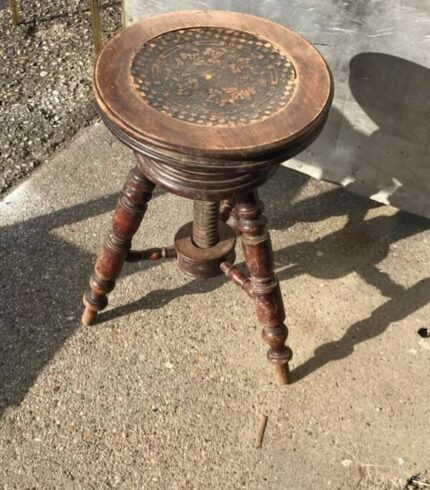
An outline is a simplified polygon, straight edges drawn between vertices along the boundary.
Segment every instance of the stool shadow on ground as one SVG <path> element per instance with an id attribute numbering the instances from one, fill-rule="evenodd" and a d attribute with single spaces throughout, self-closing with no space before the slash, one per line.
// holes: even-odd
<path id="1" fill-rule="evenodd" d="M 0 230 L 2 262 L 0 285 L 2 296 L 0 323 L 0 415 L 8 406 L 20 404 L 40 373 L 66 341 L 80 325 L 81 301 L 94 260 L 94 253 L 81 250 L 55 233 L 56 229 L 109 212 L 114 208 L 117 194 L 103 197 L 5 227 Z M 348 221 L 344 228 L 317 239 L 289 246 L 275 252 L 275 260 L 281 281 L 305 273 L 320 277 L 338 278 L 355 271 L 391 299 L 363 321 L 352 326 L 338 342 L 326 344 L 317 350 L 315 356 L 293 371 L 295 379 L 299 379 L 332 360 L 344 357 L 352 351 L 355 344 L 382 333 L 391 322 L 407 316 L 430 299 L 429 278 L 406 290 L 375 270 L 376 265 L 389 253 L 389 246 L 396 241 L 421 232 L 429 226 L 427 221 L 402 213 L 363 221 L 366 211 L 376 205 L 366 199 L 354 196 L 341 188 L 311 197 L 287 208 L 287 203 L 307 183 L 307 178 L 289 169 L 280 169 L 279 175 L 262 189 L 262 196 L 268 204 L 267 215 L 276 228 L 287 228 L 297 222 L 322 220 L 330 216 L 348 216 Z M 125 297 L 122 306 L 108 310 L 99 315 L 98 325 L 102 326 L 104 322 L 143 308 L 161 308 L 170 301 L 183 295 L 210 292 L 226 282 L 224 276 L 208 281 L 192 280 L 183 286 L 169 290 L 161 289 L 153 291 L 138 301 L 128 304 Z M 345 264 L 339 265 L 339 255 L 334 251 L 350 245 L 354 238 L 363 235 L 362 244 L 349 250 Z M 156 264 L 125 264 L 122 277 L 138 272 L 143 274 Z M 271 212 L 271 203 L 276 205 L 273 210 L 285 206 L 285 214 Z M 233 294 L 242 294 L 234 285 L 230 285 Z M 288 200 L 278 197 L 287 190 Z M 324 255 L 321 261 L 318 251 L 323 251 Z M 362 250 L 363 240 L 366 252 Z M 147 243 L 151 246 L 160 244 Z"/>
<path id="2" fill-rule="evenodd" d="M 16 405 L 21 402 L 41 371 L 78 327 L 80 315 L 82 311 L 82 295 L 86 287 L 94 258 L 94 254 L 82 250 L 54 233 L 59 228 L 106 213 L 114 208 L 118 195 L 114 194 L 0 228 L 0 261 L 1 265 L 0 282 L 1 299 L 0 304 L 0 416 L 9 405 Z"/>
<path id="3" fill-rule="evenodd" d="M 358 344 L 380 335 L 393 323 L 401 320 L 405 318 L 430 302 L 430 278 L 425 278 L 409 288 L 397 293 L 389 300 L 377 308 L 366 318 L 350 326 L 340 339 L 336 341 L 328 342 L 320 346 L 315 350 L 314 355 L 291 372 L 292 381 L 297 382 L 330 362 L 341 360 L 353 353 L 354 347 Z"/>
<path id="4" fill-rule="evenodd" d="M 340 188 L 336 189 L 303 201 L 286 210 L 285 215 L 273 216 L 273 222 L 277 228 L 281 225 L 287 228 L 298 222 L 314 222 L 337 216 L 347 216 L 347 222 L 342 228 L 316 240 L 300 242 L 274 252 L 278 278 L 283 281 L 305 274 L 328 281 L 342 278 L 353 272 L 359 275 L 365 282 L 379 291 L 381 295 L 390 299 L 377 308 L 366 318 L 350 326 L 339 340 L 327 343 L 317 348 L 312 357 L 291 372 L 293 382 L 298 381 L 328 363 L 345 358 L 353 352 L 355 345 L 380 335 L 393 323 L 405 318 L 430 302 L 430 277 L 422 280 L 408 288 L 392 280 L 388 274 L 377 267 L 390 253 L 390 245 L 426 230 L 430 227 L 430 220 L 401 211 L 389 216 L 378 216 L 365 220 L 366 215 L 369 210 L 380 205 L 367 199 L 351 194 Z M 330 215 L 329 209 L 334 210 Z"/>
<path id="5" fill-rule="evenodd" d="M 390 216 L 378 216 L 365 220 L 368 211 L 381 205 L 365 198 L 353 195 L 341 188 L 336 188 L 331 191 L 313 196 L 285 209 L 285 213 L 266 213 L 270 223 L 276 228 L 288 228 L 299 222 L 315 222 L 336 216 L 347 216 L 347 222 L 343 227 L 321 238 L 292 245 L 274 252 L 277 275 L 282 282 L 302 274 L 307 274 L 318 279 L 335 280 L 354 272 L 360 275 L 366 283 L 378 289 L 381 294 L 390 299 L 371 313 L 369 317 L 351 326 L 338 341 L 325 344 L 316 350 L 313 357 L 292 371 L 293 381 L 297 381 L 329 362 L 344 358 L 353 352 L 355 345 L 382 334 L 392 323 L 405 318 L 430 301 L 430 277 L 409 288 L 395 282 L 376 266 L 388 256 L 392 244 L 426 230 L 430 227 L 430 222 L 426 219 L 400 211 Z M 99 322 L 109 321 L 142 309 L 161 308 L 174 299 L 187 294 L 207 293 L 219 287 L 226 282 L 226 278 L 221 277 L 207 281 L 193 280 L 183 286 L 169 290 L 160 289 L 151 291 L 144 297 L 134 302 L 103 312 L 99 316 Z M 288 169 L 281 168 L 276 177 L 262 189 L 262 197 L 266 202 L 277 203 L 276 211 L 284 200 L 279 194 L 288 189 L 289 199 L 309 180 L 304 176 Z M 232 294 L 243 294 L 231 284 Z M 245 269 L 242 262 L 238 268 Z"/>

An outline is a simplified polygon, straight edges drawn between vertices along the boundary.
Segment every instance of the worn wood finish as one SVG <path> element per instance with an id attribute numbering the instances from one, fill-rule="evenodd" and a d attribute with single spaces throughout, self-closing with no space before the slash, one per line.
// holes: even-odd
<path id="1" fill-rule="evenodd" d="M 191 276 L 204 279 L 215 277 L 222 274 L 220 267 L 223 261 L 235 262 L 235 251 L 236 237 L 234 231 L 228 225 L 221 221 L 218 221 L 218 240 L 216 244 L 208 248 L 202 248 L 196 245 L 193 241 L 193 223 L 191 222 L 186 224 L 179 229 L 175 237 L 175 246 L 177 253 L 178 265 L 181 270 Z"/>
<path id="2" fill-rule="evenodd" d="M 147 146 L 170 150 L 188 155 L 209 156 L 243 161 L 261 159 L 262 153 L 278 152 L 281 147 L 285 148 L 313 130 L 321 121 L 326 112 L 332 95 L 332 86 L 330 73 L 325 62 L 318 52 L 304 39 L 282 26 L 264 19 L 234 12 L 208 11 L 189 11 L 166 14 L 137 22 L 116 36 L 106 45 L 97 62 L 94 73 L 94 87 L 99 108 L 117 127 L 118 135 L 122 134 L 132 140 L 143 153 Z M 154 39 L 168 32 L 199 27 L 237 30 L 245 35 L 257 36 L 263 42 L 274 46 L 291 63 L 296 75 L 295 91 L 287 104 L 268 118 L 245 125 L 209 127 L 180 120 L 149 105 L 131 81 L 130 70 L 136 55 L 145 43 L 154 44 Z M 207 165 L 200 161 L 200 166 Z"/>
<path id="3" fill-rule="evenodd" d="M 235 203 L 234 199 L 230 198 L 226 199 L 225 199 L 220 203 L 219 210 L 219 216 L 222 221 L 227 222 L 230 218 L 231 215 L 234 208 Z"/>
<path id="4" fill-rule="evenodd" d="M 246 294 L 252 298 L 254 297 L 253 292 L 251 279 L 229 262 L 223 262 L 220 267 L 222 271 L 227 277 L 230 280 L 235 284 L 246 292 Z"/>
<path id="5" fill-rule="evenodd" d="M 228 224 L 235 232 L 238 237 L 240 233 L 237 224 L 237 215 L 235 207 L 235 202 L 236 202 L 234 198 L 230 198 L 222 201 L 220 205 L 220 219 Z"/>
<path id="6" fill-rule="evenodd" d="M 197 168 L 191 163 L 192 157 L 187 158 L 177 154 L 175 160 L 165 151 L 163 155 L 151 158 L 145 155 L 136 152 L 139 166 L 142 172 L 160 187 L 168 191 L 186 198 L 213 201 L 219 201 L 229 197 L 233 194 L 246 192 L 264 184 L 276 169 L 277 165 L 283 158 L 276 162 L 276 167 L 274 161 L 261 163 L 253 166 L 249 165 L 235 168 L 235 162 L 230 162 L 231 166 L 216 167 L 211 165 L 209 160 L 205 160 L 208 166 Z"/>
<path id="7" fill-rule="evenodd" d="M 133 85 L 145 102 L 153 108 L 178 120 L 208 127 L 237 127 L 259 122 L 269 118 L 287 105 L 293 94 L 296 80 L 296 74 L 291 62 L 284 53 L 271 43 L 244 31 L 207 26 L 176 30 L 164 33 L 141 46 L 133 57 L 130 71 Z"/>
<path id="8" fill-rule="evenodd" d="M 302 38 L 284 27 L 263 19 L 233 12 L 187 12 L 167 14 L 137 22 L 119 34 L 105 46 L 96 63 L 93 79 L 93 85 L 100 114 L 110 130 L 137 153 L 140 168 L 153 182 L 169 191 L 188 198 L 215 201 L 251 191 L 266 181 L 280 162 L 295 155 L 316 138 L 325 123 L 333 92 L 330 71 L 320 54 Z"/>
<path id="9" fill-rule="evenodd" d="M 148 249 L 142 250 L 129 250 L 126 256 L 125 261 L 130 262 L 136 262 L 145 260 L 148 261 L 156 261 L 176 258 L 177 256 L 176 250 L 174 246 L 169 247 L 162 247 L 160 248 L 156 247 Z"/>
<path id="10" fill-rule="evenodd" d="M 180 269 L 195 278 L 211 278 L 223 273 L 254 300 L 264 340 L 269 345 L 268 358 L 275 366 L 281 384 L 288 383 L 288 364 L 293 352 L 285 344 L 288 333 L 280 287 L 273 270 L 273 255 L 262 207 L 255 190 L 270 177 L 281 162 L 306 148 L 318 135 L 325 124 L 333 94 L 333 86 L 330 72 L 323 58 L 308 42 L 286 28 L 263 19 L 233 12 L 186 11 L 163 15 L 137 22 L 119 34 L 104 47 L 95 66 L 93 84 L 98 110 L 107 127 L 136 154 L 137 165 L 130 177 L 114 216 L 113 231 L 103 246 L 90 282 L 90 292 L 85 298 L 84 324 L 92 324 L 97 312 L 107 305 L 107 293 L 112 290 L 124 260 L 156 260 L 176 257 Z M 177 230 L 173 247 L 129 252 L 131 240 L 141 221 L 154 184 L 168 191 L 194 200 L 194 220 Z M 234 266 L 236 239 L 240 235 L 250 278 Z"/>
<path id="11" fill-rule="evenodd" d="M 288 330 L 284 323 L 285 319 L 285 311 L 278 281 L 274 273 L 273 255 L 269 233 L 266 228 L 266 219 L 262 213 L 263 209 L 256 192 L 238 197 L 236 207 L 238 218 L 238 227 L 241 232 L 241 240 L 246 263 L 251 275 L 252 287 L 252 292 L 256 305 L 257 317 L 263 328 L 262 335 L 264 340 L 270 347 L 267 355 L 270 362 L 275 365 L 279 382 L 286 385 L 289 381 L 289 374 L 288 363 L 292 356 L 292 350 L 284 344 L 288 335 Z"/>
<path id="12" fill-rule="evenodd" d="M 83 324 L 88 326 L 94 323 L 97 313 L 108 305 L 107 294 L 114 289 L 116 279 L 119 275 L 131 246 L 131 240 L 138 229 L 145 213 L 155 185 L 149 181 L 136 166 L 130 173 L 119 200 L 113 218 L 112 231 L 106 238 L 99 252 L 94 271 L 89 280 L 90 290 L 84 297 L 85 310 L 82 319 Z"/>

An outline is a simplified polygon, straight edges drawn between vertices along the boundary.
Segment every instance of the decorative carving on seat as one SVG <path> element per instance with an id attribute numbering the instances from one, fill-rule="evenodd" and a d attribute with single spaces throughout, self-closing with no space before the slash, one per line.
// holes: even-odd
<path id="1" fill-rule="evenodd" d="M 281 51 L 271 43 L 254 35 L 236 30 L 206 27 L 176 30 L 161 35 L 145 43 L 136 53 L 132 62 L 131 73 L 134 86 L 146 103 L 155 109 L 177 119 L 196 124 L 211 126 L 236 126 L 260 121 L 269 117 L 287 105 L 293 93 L 296 75 L 293 65 Z"/>

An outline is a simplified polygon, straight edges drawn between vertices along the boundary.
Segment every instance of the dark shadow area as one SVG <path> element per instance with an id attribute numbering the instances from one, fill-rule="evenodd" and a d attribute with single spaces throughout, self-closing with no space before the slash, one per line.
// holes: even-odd
<path id="1" fill-rule="evenodd" d="M 164 289 L 153 290 L 137 301 L 123 305 L 101 313 L 98 318 L 98 324 L 118 318 L 143 309 L 155 309 L 162 308 L 171 301 L 177 298 L 185 295 L 205 293 L 213 291 L 226 282 L 225 276 L 221 276 L 208 280 L 193 279 L 185 285 L 177 288 L 168 290 Z"/>
<path id="2" fill-rule="evenodd" d="M 430 277 L 408 288 L 393 281 L 388 274 L 378 268 L 378 264 L 388 256 L 391 244 L 416 234 L 428 228 L 430 224 L 427 220 L 401 211 L 393 216 L 379 216 L 363 222 L 365 213 L 360 212 L 360 206 L 348 214 L 348 222 L 342 229 L 322 238 L 286 247 L 275 254 L 276 263 L 282 268 L 277 275 L 282 281 L 304 274 L 327 280 L 338 279 L 353 272 L 359 274 L 364 281 L 379 290 L 382 295 L 391 299 L 376 309 L 368 318 L 351 326 L 338 341 L 325 344 L 317 349 L 312 358 L 292 372 L 293 381 L 297 381 L 327 363 L 344 358 L 353 352 L 354 345 L 382 334 L 394 322 L 399 321 L 427 304 L 430 300 Z"/>
<path id="3" fill-rule="evenodd" d="M 357 54 L 351 59 L 350 66 L 349 86 L 354 97 L 367 114 L 379 127 L 381 131 L 416 144 L 428 151 L 429 146 L 428 139 L 430 132 L 430 100 L 428 93 L 430 82 L 430 70 L 425 67 L 404 59 L 387 54 L 370 52 Z M 377 137 L 377 133 L 373 133 L 372 137 Z"/>
<path id="4" fill-rule="evenodd" d="M 404 59 L 382 53 L 362 53 L 351 59 L 349 83 L 351 91 L 356 100 L 372 120 L 378 125 L 379 129 L 373 132 L 363 148 L 367 148 L 367 153 L 374 152 L 367 160 L 377 165 L 377 190 L 388 189 L 389 193 L 388 200 L 391 205 L 430 217 L 430 202 L 428 198 L 430 187 L 430 146 L 429 142 L 430 128 L 430 100 L 428 94 L 430 83 L 430 69 Z"/>
<path id="5" fill-rule="evenodd" d="M 338 341 L 326 343 L 316 350 L 313 357 L 291 372 L 294 383 L 329 362 L 347 357 L 353 352 L 355 345 L 382 334 L 394 322 L 399 321 L 430 302 L 430 278 L 425 279 L 408 288 L 393 281 L 385 271 L 381 270 L 378 266 L 390 253 L 390 246 L 401 240 L 415 235 L 430 228 L 430 220 L 402 211 L 390 216 L 376 216 L 365 221 L 368 211 L 381 205 L 366 198 L 352 194 L 339 187 L 325 193 L 314 195 L 289 207 L 282 196 L 284 189 L 288 189 L 288 181 L 290 173 L 281 168 L 275 177 L 263 188 L 262 197 L 268 202 L 277 203 L 268 215 L 270 225 L 278 229 L 287 229 L 299 222 L 313 223 L 330 218 L 343 216 L 347 218 L 346 224 L 342 228 L 323 237 L 297 243 L 275 251 L 275 262 L 278 278 L 282 281 L 304 274 L 324 280 L 339 279 L 355 271 L 368 284 L 390 299 L 379 307 L 367 318 L 351 326 Z"/>
<path id="6" fill-rule="evenodd" d="M 393 323 L 402 320 L 430 302 L 430 277 L 420 281 L 408 289 L 404 289 L 395 294 L 392 298 L 372 312 L 370 316 L 350 326 L 344 334 L 339 340 L 323 344 L 315 350 L 314 355 L 303 364 L 292 371 L 291 375 L 294 382 L 298 381 L 325 365 L 331 362 L 343 359 L 353 353 L 354 347 L 358 344 L 380 335 Z"/>
<path id="7" fill-rule="evenodd" d="M 22 401 L 42 370 L 64 343 L 79 326 L 82 309 L 82 295 L 87 285 L 95 254 L 81 250 L 54 233 L 57 229 L 108 212 L 114 208 L 118 195 L 113 194 L 9 226 L 0 229 L 0 386 L 0 416 L 8 406 L 18 404 Z M 129 264 L 124 270 L 124 275 L 132 273 L 136 270 L 135 264 Z"/>
<path id="8" fill-rule="evenodd" d="M 430 83 L 430 69 L 402 58 L 380 53 L 367 52 L 356 55 L 350 60 L 349 87 L 355 100 L 374 123 L 377 128 L 367 133 L 362 130 L 368 123 L 359 122 L 358 126 L 343 115 L 337 107 L 332 108 L 326 128 L 315 144 L 312 157 L 322 172 L 321 178 L 328 181 L 349 182 L 346 186 L 349 190 L 362 195 L 371 196 L 379 193 L 379 199 L 385 199 L 393 206 L 425 216 L 430 216 L 430 202 L 428 198 L 430 190 L 430 146 L 428 141 L 430 132 L 430 99 L 427 94 Z M 349 118 L 362 117 L 349 105 Z M 306 159 L 306 154 L 301 158 Z"/>
<path id="9" fill-rule="evenodd" d="M 358 274 L 370 285 L 379 290 L 382 295 L 390 297 L 403 290 L 402 286 L 393 282 L 387 274 L 379 270 L 377 265 L 386 258 L 393 243 L 413 235 L 429 227 L 428 220 L 401 211 L 393 216 L 379 216 L 363 222 L 367 210 L 361 206 L 348 215 L 348 222 L 343 228 L 328 235 L 311 241 L 305 241 L 277 251 L 275 259 L 280 280 L 286 280 L 304 274 L 326 280 L 331 280 L 340 278 L 354 272 Z"/>

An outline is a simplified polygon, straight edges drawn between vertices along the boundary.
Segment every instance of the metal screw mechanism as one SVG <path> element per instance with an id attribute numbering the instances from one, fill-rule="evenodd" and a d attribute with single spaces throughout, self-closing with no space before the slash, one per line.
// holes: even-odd
<path id="1" fill-rule="evenodd" d="M 210 248 L 214 246 L 219 242 L 219 202 L 198 201 L 194 200 L 193 221 L 192 240 L 195 245 L 200 248 Z"/>

